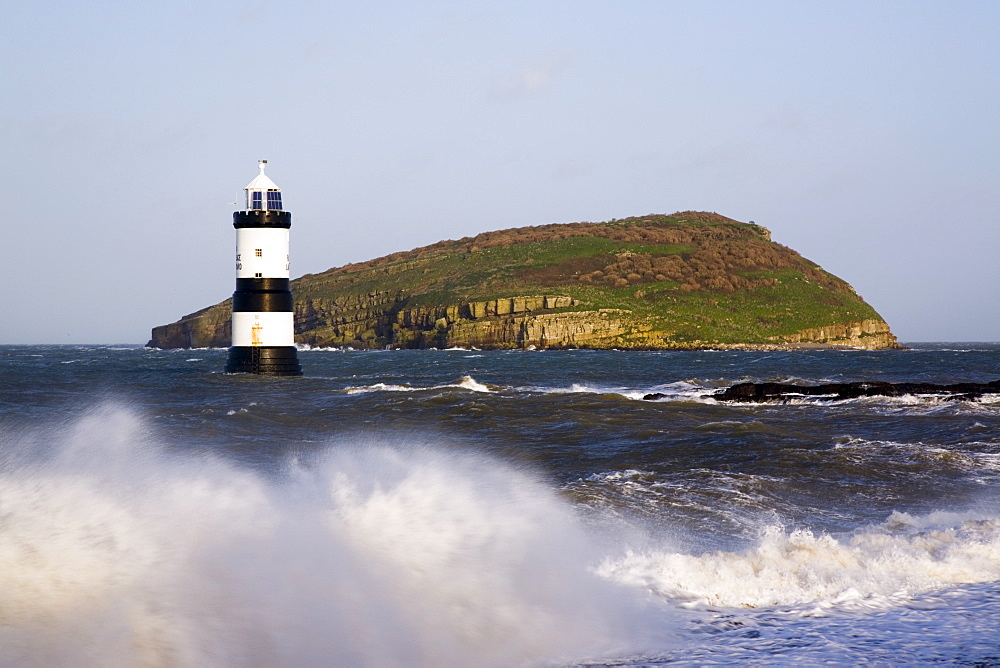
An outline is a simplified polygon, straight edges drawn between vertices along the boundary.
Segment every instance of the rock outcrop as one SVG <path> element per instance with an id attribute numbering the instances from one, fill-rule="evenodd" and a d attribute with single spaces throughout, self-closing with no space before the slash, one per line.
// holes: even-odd
<path id="1" fill-rule="evenodd" d="M 165 349 L 186 348 L 229 347 L 231 340 L 231 299 L 222 303 L 185 316 L 180 321 L 152 328 L 152 337 L 147 346 Z"/>
<path id="2" fill-rule="evenodd" d="M 899 347 L 887 324 L 844 282 L 771 239 L 769 231 L 759 225 L 741 223 L 713 214 L 687 212 L 598 223 L 578 223 L 506 230 L 438 244 L 293 280 L 296 343 L 317 347 L 396 348 L 454 347 L 501 348 L 629 348 L 633 349 L 846 347 L 872 349 Z M 228 300 L 153 329 L 150 347 L 228 347 L 230 340 L 230 304 Z"/>
<path id="3" fill-rule="evenodd" d="M 573 346 L 585 345 L 590 340 L 606 342 L 615 335 L 611 333 L 596 334 L 594 325 L 588 324 L 592 314 L 552 313 L 576 306 L 576 301 L 568 295 L 526 295 L 448 305 L 407 307 L 408 297 L 404 294 L 391 295 L 373 292 L 364 300 L 329 301 L 325 300 L 307 300 L 296 308 L 296 326 L 304 331 L 300 342 L 313 346 L 354 346 L 418 348 L 463 346 L 491 348 Z M 607 320 L 598 316 L 597 324 Z"/>
<path id="4" fill-rule="evenodd" d="M 987 394 L 1000 394 L 1000 379 L 987 383 L 959 383 L 953 384 L 866 382 L 835 383 L 816 385 L 802 385 L 775 383 L 740 383 L 708 396 L 718 401 L 752 403 L 779 402 L 806 396 L 828 401 L 874 396 L 897 397 L 911 395 L 938 396 L 953 400 L 976 400 Z M 657 392 L 642 397 L 648 401 L 665 397 Z"/>
<path id="5" fill-rule="evenodd" d="M 776 342 L 801 347 L 815 346 L 840 347 L 854 349 L 873 350 L 898 348 L 899 344 L 886 322 L 879 320 L 869 319 L 858 322 L 841 323 L 801 330 L 793 334 L 773 338 Z"/>

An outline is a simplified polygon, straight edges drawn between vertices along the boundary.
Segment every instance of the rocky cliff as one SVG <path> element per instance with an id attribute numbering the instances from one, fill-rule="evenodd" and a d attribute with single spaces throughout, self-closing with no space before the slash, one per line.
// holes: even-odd
<path id="1" fill-rule="evenodd" d="M 859 322 L 845 323 L 805 329 L 790 335 L 775 338 L 782 343 L 801 346 L 810 344 L 833 345 L 847 348 L 873 350 L 899 348 L 896 337 L 891 333 L 888 324 L 881 320 L 870 319 Z"/>
<path id="2" fill-rule="evenodd" d="M 830 346 L 872 349 L 899 347 L 884 320 L 845 283 L 789 249 L 771 241 L 767 229 L 713 214 L 688 212 L 595 223 L 580 223 L 511 229 L 433 245 L 293 280 L 296 342 L 313 346 L 389 347 L 566 348 L 780 348 Z M 150 346 L 164 348 L 229 346 L 230 304 L 228 300 L 153 329 Z"/>

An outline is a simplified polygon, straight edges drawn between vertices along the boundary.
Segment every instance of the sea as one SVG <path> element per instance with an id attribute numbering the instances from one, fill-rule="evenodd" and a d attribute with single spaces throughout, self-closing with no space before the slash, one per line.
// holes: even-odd
<path id="1" fill-rule="evenodd" d="M 737 382 L 823 383 L 849 381 L 987 382 L 1000 378 L 1000 344 L 913 344 L 900 351 L 372 351 L 301 349 L 302 379 L 225 375 L 225 349 L 157 350 L 125 345 L 0 346 L 0 664 L 25 666 L 406 666 L 1000 665 L 1000 395 L 964 401 L 929 395 L 830 401 L 814 397 L 764 404 L 721 404 L 708 395 Z"/>

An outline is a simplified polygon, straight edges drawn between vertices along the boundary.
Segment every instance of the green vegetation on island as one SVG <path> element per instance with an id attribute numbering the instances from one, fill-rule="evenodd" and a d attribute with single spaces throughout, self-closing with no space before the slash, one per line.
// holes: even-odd
<path id="1" fill-rule="evenodd" d="M 742 223 L 714 213 L 685 212 L 668 215 L 651 215 L 597 223 L 553 224 L 496 231 L 406 251 L 293 280 L 296 342 L 313 346 L 392 347 L 564 348 L 569 347 L 662 349 L 676 348 L 785 347 L 826 345 L 873 349 L 899 347 L 884 320 L 846 283 L 790 249 L 771 241 L 769 230 L 752 223 Z M 229 304 L 228 300 L 155 329 L 149 345 L 162 348 L 229 346 Z"/>

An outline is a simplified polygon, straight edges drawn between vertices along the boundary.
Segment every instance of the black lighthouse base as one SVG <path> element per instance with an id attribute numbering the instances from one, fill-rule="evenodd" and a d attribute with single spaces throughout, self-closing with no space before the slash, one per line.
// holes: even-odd
<path id="1" fill-rule="evenodd" d="M 228 358 L 225 373 L 247 373 L 274 376 L 303 376 L 297 357 L 297 349 L 293 346 L 234 346 L 229 348 Z"/>

